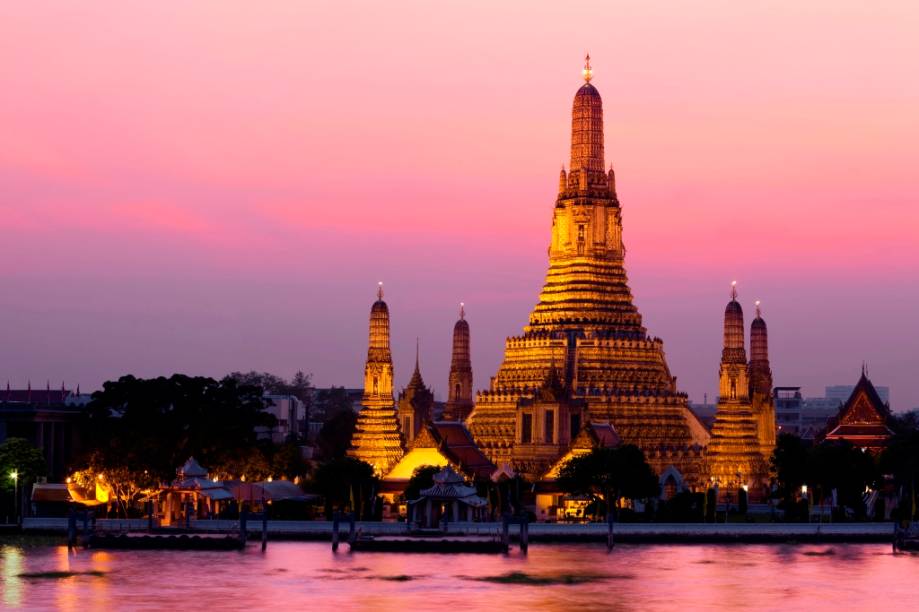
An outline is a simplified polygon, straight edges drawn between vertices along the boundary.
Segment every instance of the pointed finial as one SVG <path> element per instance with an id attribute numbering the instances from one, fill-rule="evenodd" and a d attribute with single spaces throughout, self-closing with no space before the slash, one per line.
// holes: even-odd
<path id="1" fill-rule="evenodd" d="M 582 72 L 585 82 L 589 83 L 592 78 L 592 69 L 590 65 L 590 57 L 588 52 L 585 58 L 585 63 L 584 68 Z"/>
<path id="2" fill-rule="evenodd" d="M 460 305 L 460 319 L 463 320 L 464 320 L 465 311 L 464 310 L 464 302 L 461 302 Z"/>
<path id="3" fill-rule="evenodd" d="M 378 290 L 377 292 L 378 300 L 382 300 L 383 298 L 383 282 L 379 280 L 378 285 Z"/>
<path id="4" fill-rule="evenodd" d="M 731 284 L 731 292 L 732 300 L 736 300 L 737 296 L 737 292 L 736 288 L 737 282 L 735 279 Z"/>
<path id="5" fill-rule="evenodd" d="M 756 317 L 759 318 L 761 317 L 761 312 L 760 307 L 761 301 L 756 299 L 755 303 Z"/>
<path id="6" fill-rule="evenodd" d="M 420 338 L 416 336 L 416 359 L 415 370 L 419 372 L 420 358 Z"/>

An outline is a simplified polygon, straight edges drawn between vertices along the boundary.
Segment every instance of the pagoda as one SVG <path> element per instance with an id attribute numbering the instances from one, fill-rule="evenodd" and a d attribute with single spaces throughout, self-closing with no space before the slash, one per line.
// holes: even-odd
<path id="1" fill-rule="evenodd" d="M 776 419 L 773 392 L 773 379 L 768 354 L 768 336 L 767 327 L 761 313 L 760 300 L 755 301 L 756 315 L 751 324 L 749 376 L 751 407 L 757 426 L 757 435 L 760 446 L 760 450 L 766 460 L 770 460 L 776 444 Z"/>
<path id="2" fill-rule="evenodd" d="M 707 451 L 711 484 L 718 487 L 726 496 L 741 488 L 749 491 L 754 498 L 763 499 L 769 476 L 768 465 L 759 433 L 760 427 L 750 401 L 751 387 L 749 379 L 750 368 L 746 359 L 743 309 L 737 300 L 736 280 L 732 285 L 730 302 L 726 306 L 724 317 L 724 337 L 720 373 L 719 397 L 709 445 Z M 774 415 L 772 433 L 774 447 Z"/>
<path id="3" fill-rule="evenodd" d="M 361 406 L 348 455 L 371 464 L 378 476 L 385 474 L 397 463 L 404 453 L 403 441 L 393 394 L 393 369 L 390 345 L 390 323 L 388 306 L 383 299 L 382 283 L 380 283 L 376 300 L 371 309 L 369 331 L 369 345 L 364 377 L 364 389 Z"/>
<path id="4" fill-rule="evenodd" d="M 472 394 L 473 382 L 473 377 L 470 354 L 470 327 L 465 318 L 464 304 L 461 303 L 459 317 L 454 326 L 453 335 L 451 367 L 448 382 L 448 400 L 445 405 L 442 417 L 442 421 L 464 421 L 473 408 Z"/>
<path id="5" fill-rule="evenodd" d="M 613 169 L 605 167 L 602 99 L 594 84 L 588 55 L 583 74 L 585 82 L 573 98 L 570 165 L 560 171 L 558 193 L 553 210 L 548 269 L 545 284 L 522 335 L 506 339 L 503 361 L 488 390 L 480 392 L 467 423 L 478 444 L 497 466 L 508 462 L 517 473 L 536 479 L 569 449 L 584 423 L 611 423 L 625 444 L 637 444 L 658 472 L 674 465 L 690 483 L 701 479 L 703 449 L 709 434 L 688 408 L 687 395 L 678 391 L 665 359 L 662 340 L 649 336 L 630 292 L 625 271 L 621 212 Z"/>
<path id="6" fill-rule="evenodd" d="M 425 384 L 420 371 L 419 347 L 416 341 L 416 359 L 414 371 L 409 383 L 399 395 L 398 404 L 398 416 L 405 442 L 409 446 L 425 425 L 433 420 L 434 397 L 432 392 Z"/>

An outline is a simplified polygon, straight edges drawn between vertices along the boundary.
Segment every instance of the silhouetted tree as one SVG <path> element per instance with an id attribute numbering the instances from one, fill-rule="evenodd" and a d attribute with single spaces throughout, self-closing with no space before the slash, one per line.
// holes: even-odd
<path id="1" fill-rule="evenodd" d="M 319 466 L 313 476 L 312 489 L 324 497 L 327 517 L 331 517 L 332 512 L 336 510 L 349 510 L 355 512 L 358 517 L 370 517 L 374 511 L 373 504 L 378 486 L 378 480 L 371 465 L 352 457 L 344 457 L 327 461 Z"/>
<path id="2" fill-rule="evenodd" d="M 141 379 L 129 376 L 105 383 L 102 390 L 94 394 L 88 406 L 84 426 L 84 434 L 89 452 L 83 461 L 83 467 L 90 467 L 98 473 L 118 473 L 120 478 L 130 478 L 136 483 L 153 484 L 174 479 L 176 468 L 193 455 L 201 464 L 217 471 L 238 473 L 240 462 L 267 462 L 264 443 L 259 442 L 255 428 L 272 428 L 276 423 L 275 417 L 265 411 L 259 387 L 241 384 L 229 377 L 218 382 L 213 379 L 175 374 L 169 378 Z"/>
<path id="3" fill-rule="evenodd" d="M 806 483 L 808 454 L 810 446 L 793 434 L 781 433 L 778 437 L 771 461 L 773 470 L 776 474 L 780 493 L 783 500 L 783 507 L 790 519 L 794 513 L 794 506 L 797 494 L 802 485 Z"/>
<path id="4" fill-rule="evenodd" d="M 0 489 L 11 492 L 17 481 L 21 491 L 26 491 L 26 485 L 36 482 L 38 478 L 46 476 L 48 471 L 47 464 L 40 450 L 34 446 L 26 439 L 15 437 L 11 437 L 0 443 Z M 13 479 L 10 475 L 15 472 L 18 478 Z"/>
<path id="5" fill-rule="evenodd" d="M 561 490 L 569 493 L 588 495 L 597 500 L 602 500 L 606 505 L 611 512 L 620 498 L 637 499 L 653 498 L 659 496 L 659 481 L 653 470 L 647 462 L 641 449 L 633 445 L 626 445 L 616 448 L 599 448 L 570 460 L 562 468 L 556 482 Z"/>
<path id="6" fill-rule="evenodd" d="M 414 500 L 420 498 L 420 491 L 432 487 L 434 483 L 433 477 L 443 469 L 432 465 L 424 465 L 416 468 L 406 487 L 403 495 L 406 500 Z"/>
<path id="7" fill-rule="evenodd" d="M 350 445 L 357 420 L 355 413 L 350 409 L 340 412 L 324 423 L 317 436 L 316 443 L 319 454 L 322 459 L 327 460 L 344 457 Z"/>

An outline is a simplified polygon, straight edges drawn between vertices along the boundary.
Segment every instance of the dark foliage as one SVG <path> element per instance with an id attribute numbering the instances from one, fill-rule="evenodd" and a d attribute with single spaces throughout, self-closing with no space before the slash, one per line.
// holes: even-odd
<path id="1" fill-rule="evenodd" d="M 313 474 L 312 489 L 324 497 L 327 517 L 337 510 L 355 512 L 359 518 L 371 518 L 377 513 L 376 494 L 379 484 L 372 466 L 360 460 L 350 457 L 343 457 L 328 461 L 320 465 Z"/>

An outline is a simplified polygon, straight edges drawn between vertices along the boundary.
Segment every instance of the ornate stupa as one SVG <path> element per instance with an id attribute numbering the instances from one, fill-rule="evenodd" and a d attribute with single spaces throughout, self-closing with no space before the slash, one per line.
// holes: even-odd
<path id="1" fill-rule="evenodd" d="M 383 290 L 380 282 L 376 299 L 371 309 L 369 331 L 369 345 L 364 377 L 364 390 L 362 400 L 362 408 L 358 416 L 349 454 L 372 465 L 378 475 L 384 475 L 404 454 L 403 442 L 393 395 L 393 369 L 390 345 L 390 323 L 388 306 L 383 300 Z"/>
<path id="2" fill-rule="evenodd" d="M 464 421 L 473 408 L 472 394 L 473 384 L 473 377 L 470 354 L 470 327 L 465 318 L 464 304 L 461 304 L 459 318 L 455 324 L 453 332 L 452 357 L 448 383 L 448 398 L 442 417 L 442 421 Z"/>
<path id="3" fill-rule="evenodd" d="M 749 374 L 751 407 L 757 423 L 757 430 L 761 451 L 764 457 L 768 461 L 774 450 L 776 442 L 776 421 L 773 394 L 773 379 L 768 354 L 768 336 L 766 323 L 761 315 L 760 301 L 756 300 L 756 316 L 751 325 Z"/>
<path id="4" fill-rule="evenodd" d="M 724 339 L 720 371 L 719 397 L 708 450 L 709 473 L 712 483 L 716 485 L 727 495 L 746 485 L 754 497 L 761 497 L 768 480 L 768 467 L 762 452 L 757 423 L 750 403 L 750 389 L 745 348 L 745 335 L 742 306 L 737 301 L 736 280 L 732 285 L 731 300 L 726 307 L 724 317 Z"/>
<path id="5" fill-rule="evenodd" d="M 625 443 L 639 445 L 658 472 L 673 464 L 690 483 L 700 479 L 702 446 L 708 442 L 708 433 L 688 408 L 687 395 L 678 391 L 665 359 L 662 340 L 650 336 L 632 299 L 625 271 L 621 213 L 612 166 L 605 167 L 602 98 L 593 84 L 589 55 L 583 73 L 585 82 L 573 97 L 570 168 L 561 170 L 553 217 L 546 282 L 522 335 L 506 339 L 504 359 L 488 390 L 480 392 L 467 424 L 483 451 L 498 465 L 509 462 L 519 474 L 538 477 L 568 448 L 584 422 L 611 423 Z"/>
<path id="6" fill-rule="evenodd" d="M 414 371 L 409 383 L 399 395 L 398 406 L 399 420 L 406 444 L 410 446 L 423 427 L 433 420 L 434 395 L 425 384 L 420 371 L 420 350 L 416 341 L 416 359 Z"/>

